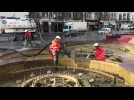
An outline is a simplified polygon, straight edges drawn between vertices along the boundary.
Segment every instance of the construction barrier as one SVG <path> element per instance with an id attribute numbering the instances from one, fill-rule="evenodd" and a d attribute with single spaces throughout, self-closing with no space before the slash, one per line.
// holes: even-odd
<path id="1" fill-rule="evenodd" d="M 67 58 L 62 59 L 64 58 L 59 58 L 59 64 L 66 66 L 75 67 L 77 67 L 77 65 L 73 59 L 66 57 Z"/>
<path id="2" fill-rule="evenodd" d="M 75 69 L 76 67 L 76 69 L 79 68 L 88 68 L 90 70 L 94 70 L 106 73 L 113 75 L 115 75 L 123 78 L 125 82 L 126 85 L 129 86 L 134 86 L 134 73 L 127 70 L 122 67 L 117 63 L 113 63 L 100 61 L 94 60 L 89 60 L 82 62 L 75 61 L 75 59 L 70 58 L 66 57 L 64 58 L 60 58 L 59 61 L 60 64 L 65 66 L 67 67 L 71 67 Z"/>
<path id="3" fill-rule="evenodd" d="M 122 46 L 125 48 L 120 48 L 121 50 L 130 54 L 133 54 L 134 56 L 134 47 L 133 46 L 128 44 L 127 46 L 126 44 Z"/>
<path id="4" fill-rule="evenodd" d="M 134 49 L 129 49 L 129 52 L 127 52 L 134 55 Z"/>
<path id="5" fill-rule="evenodd" d="M 89 68 L 101 71 L 116 75 L 120 76 L 121 77 L 125 80 L 125 84 L 127 85 L 134 86 L 134 73 L 128 71 L 117 64 L 110 63 L 101 61 L 91 60 L 91 62 L 89 64 Z"/>

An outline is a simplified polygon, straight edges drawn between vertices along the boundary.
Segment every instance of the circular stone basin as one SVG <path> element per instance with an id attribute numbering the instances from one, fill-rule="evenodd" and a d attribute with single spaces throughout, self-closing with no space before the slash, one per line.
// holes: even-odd
<path id="1" fill-rule="evenodd" d="M 79 85 L 79 83 L 77 79 L 68 75 L 64 75 L 63 73 L 63 75 L 59 74 L 49 74 L 51 75 L 48 74 L 44 75 L 46 74 L 42 75 L 44 74 L 37 76 L 33 78 L 31 78 L 25 81 L 21 84 L 21 87 L 78 87 Z"/>
<path id="2" fill-rule="evenodd" d="M 4 64 L 0 64 L 0 86 L 3 87 L 106 87 L 121 86 L 125 86 L 124 84 L 124 80 L 119 78 L 120 77 L 108 75 L 92 71 L 89 69 L 84 69 L 84 67 L 83 65 L 83 69 L 77 68 L 76 68 L 69 66 L 60 65 L 56 66 L 52 65 L 50 59 L 49 61 L 45 54 L 45 58 L 43 54 L 43 59 L 38 57 L 35 57 L 39 59 L 35 59 L 34 57 L 29 58 L 17 56 L 13 54 L 12 54 L 5 56 L 2 58 L 0 58 L 7 62 L 2 63 Z M 71 62 L 66 62 L 69 63 Z M 49 74 L 48 72 L 49 70 Z"/>
<path id="3" fill-rule="evenodd" d="M 5 78 L 1 79 L 3 78 L 0 78 L 0 86 L 3 87 L 108 87 L 119 86 L 124 87 L 124 80 L 123 80 L 118 77 L 114 77 L 110 75 L 107 75 L 100 73 L 88 70 L 82 69 L 77 68 L 77 69 L 67 67 L 63 66 L 45 66 L 41 67 L 35 67 L 27 69 L 24 69 L 20 68 L 18 71 L 14 71 L 14 72 L 2 75 L 0 76 Z M 22 64 L 21 66 L 22 68 L 22 66 L 24 67 Z M 15 67 L 17 66 L 13 66 L 11 67 Z"/>

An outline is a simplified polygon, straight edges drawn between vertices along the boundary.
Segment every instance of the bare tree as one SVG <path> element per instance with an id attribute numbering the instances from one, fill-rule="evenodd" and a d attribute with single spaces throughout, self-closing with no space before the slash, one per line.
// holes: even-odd
<path id="1" fill-rule="evenodd" d="M 41 20 L 40 12 L 29 12 L 29 18 L 33 18 L 34 22 L 35 20 L 36 26 L 36 30 L 37 32 L 41 32 L 41 31 L 40 18 Z"/>

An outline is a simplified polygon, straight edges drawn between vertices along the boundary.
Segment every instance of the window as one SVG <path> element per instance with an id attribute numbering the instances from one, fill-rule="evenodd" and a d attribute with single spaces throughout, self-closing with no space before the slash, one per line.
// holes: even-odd
<path id="1" fill-rule="evenodd" d="M 127 13 L 127 20 L 130 20 L 130 15 L 131 14 Z"/>
<path id="2" fill-rule="evenodd" d="M 123 15 L 119 14 L 119 20 L 122 20 L 122 16 Z"/>
<path id="3" fill-rule="evenodd" d="M 49 12 L 49 18 L 52 18 L 52 12 Z"/>
<path id="4" fill-rule="evenodd" d="M 123 20 L 126 20 L 126 13 L 124 13 L 123 16 Z"/>
<path id="5" fill-rule="evenodd" d="M 69 26 L 69 29 L 71 29 L 71 26 Z"/>
<path id="6" fill-rule="evenodd" d="M 68 29 L 68 26 L 64 26 L 64 29 Z"/>

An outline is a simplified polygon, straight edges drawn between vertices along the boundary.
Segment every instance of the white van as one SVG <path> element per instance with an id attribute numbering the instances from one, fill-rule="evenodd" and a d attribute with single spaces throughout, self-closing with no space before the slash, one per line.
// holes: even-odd
<path id="1" fill-rule="evenodd" d="M 87 23 L 88 22 L 68 22 L 64 23 L 64 25 L 63 32 L 67 32 L 76 31 L 74 32 L 78 31 L 77 32 L 83 31 L 87 31 L 88 30 Z"/>
<path id="2" fill-rule="evenodd" d="M 128 30 L 129 28 L 129 24 L 121 24 L 121 30 Z"/>

